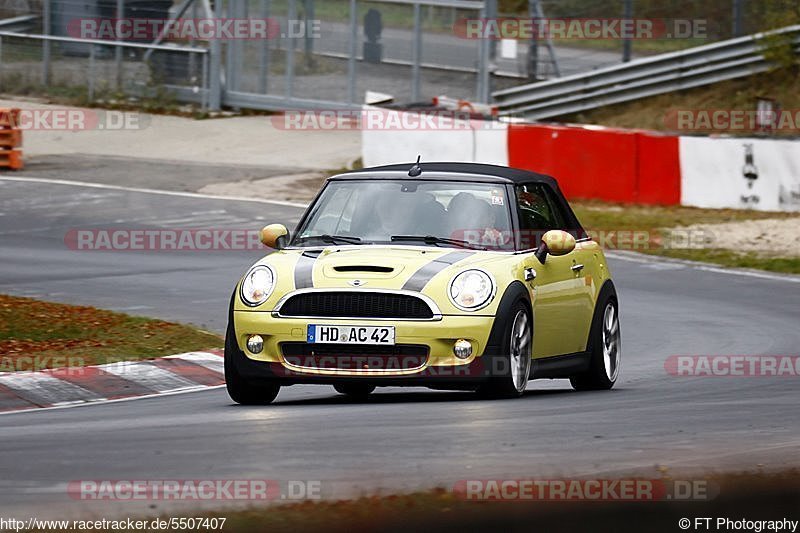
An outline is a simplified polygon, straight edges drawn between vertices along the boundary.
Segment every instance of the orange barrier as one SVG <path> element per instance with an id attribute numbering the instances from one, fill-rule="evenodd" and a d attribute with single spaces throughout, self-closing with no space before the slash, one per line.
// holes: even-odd
<path id="1" fill-rule="evenodd" d="M 597 199 L 616 202 L 672 205 L 680 203 L 681 178 L 678 151 L 678 137 L 637 130 L 627 130 L 588 126 L 530 124 L 510 124 L 508 131 L 508 148 L 509 166 L 531 170 L 557 177 L 561 189 L 568 198 Z"/>
<path id="2" fill-rule="evenodd" d="M 16 148 L 22 145 L 22 131 L 18 128 L 20 111 L 18 108 L 0 108 L 0 167 L 10 168 L 14 170 L 23 168 L 22 151 Z"/>

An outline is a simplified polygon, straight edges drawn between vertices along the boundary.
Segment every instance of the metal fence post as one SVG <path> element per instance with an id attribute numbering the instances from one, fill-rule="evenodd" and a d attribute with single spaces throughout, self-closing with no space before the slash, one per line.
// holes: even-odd
<path id="1" fill-rule="evenodd" d="M 268 90 L 269 62 L 269 38 L 280 37 L 279 36 L 269 36 L 260 43 L 259 52 L 259 92 L 262 94 L 266 94 Z M 261 0 L 261 16 L 264 20 L 269 19 L 270 9 L 270 0 Z"/>
<path id="2" fill-rule="evenodd" d="M 419 3 L 415 3 L 413 7 L 414 29 L 412 49 L 412 102 L 419 102 L 421 90 L 420 68 L 421 60 L 422 34 L 421 7 Z"/>
<path id="3" fill-rule="evenodd" d="M 479 56 L 477 78 L 477 92 L 476 96 L 479 103 L 489 103 L 490 97 L 488 55 L 489 57 L 489 39 L 483 37 L 479 39 Z M 486 19 L 486 12 L 485 7 L 479 12 L 482 19 Z"/>
<path id="4" fill-rule="evenodd" d="M 95 45 L 90 43 L 89 58 L 88 88 L 88 99 L 90 103 L 94 100 L 95 84 L 94 78 L 95 56 Z"/>
<path id="5" fill-rule="evenodd" d="M 115 46 L 115 57 L 116 79 L 116 85 L 118 92 L 122 87 L 122 65 L 123 47 L 119 46 Z M 124 18 L 124 0 L 117 0 L 116 5 L 116 17 L 118 21 Z M 117 43 L 121 41 L 119 33 L 115 26 L 115 36 Z"/>
<path id="6" fill-rule="evenodd" d="M 221 82 L 222 66 L 222 56 L 221 47 L 219 39 L 211 39 L 209 47 L 209 61 L 208 84 L 208 108 L 212 111 L 220 111 L 222 102 L 222 86 Z M 203 4 L 206 17 L 215 17 L 222 11 L 220 6 L 212 8 L 209 0 L 203 0 Z"/>
<path id="7" fill-rule="evenodd" d="M 622 62 L 628 62 L 631 60 L 632 50 L 632 41 L 630 37 L 623 39 L 623 47 Z M 625 0 L 624 5 L 624 12 L 623 17 L 626 21 L 632 19 L 633 15 L 633 9 L 632 0 Z"/>
<path id="8" fill-rule="evenodd" d="M 209 93 L 209 53 L 204 53 L 201 60 L 202 62 L 201 85 L 202 89 L 201 100 L 201 109 L 204 111 L 208 109 Z"/>
<path id="9" fill-rule="evenodd" d="M 50 76 L 51 48 L 51 44 L 49 40 L 45 39 L 42 44 L 42 82 L 45 87 L 48 87 L 50 83 Z M 43 35 L 49 35 L 51 27 L 51 0 L 43 0 Z"/>
<path id="10" fill-rule="evenodd" d="M 732 37 L 738 37 L 742 35 L 743 4 L 743 0 L 733 0 L 733 12 L 732 17 L 733 21 L 732 30 Z"/>
<path id="11" fill-rule="evenodd" d="M 348 102 L 354 104 L 356 100 L 356 65 L 357 43 L 358 34 L 357 27 L 357 4 L 356 0 L 350 0 L 350 36 L 348 64 Z"/>
<path id="12" fill-rule="evenodd" d="M 292 32 L 288 37 L 285 61 L 286 61 L 285 70 L 285 95 L 287 99 L 291 99 L 293 93 L 294 73 L 294 58 L 295 38 Z M 296 10 L 296 0 L 288 0 L 287 31 L 291 30 L 297 17 Z"/>

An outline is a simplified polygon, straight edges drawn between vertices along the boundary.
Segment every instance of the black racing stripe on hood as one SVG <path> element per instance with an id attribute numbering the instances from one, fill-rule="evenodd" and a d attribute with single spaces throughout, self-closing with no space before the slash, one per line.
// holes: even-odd
<path id="1" fill-rule="evenodd" d="M 313 271 L 316 260 L 321 253 L 321 250 L 307 250 L 300 255 L 294 269 L 294 281 L 296 289 L 313 288 Z"/>
<path id="2" fill-rule="evenodd" d="M 413 291 L 420 292 L 434 276 L 449 266 L 474 254 L 474 252 L 462 251 L 455 251 L 442 256 L 419 268 L 407 281 L 404 285 L 402 289 Z"/>

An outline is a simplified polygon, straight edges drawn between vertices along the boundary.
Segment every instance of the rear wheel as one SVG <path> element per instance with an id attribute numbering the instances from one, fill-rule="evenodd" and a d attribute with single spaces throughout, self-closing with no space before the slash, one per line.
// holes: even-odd
<path id="1" fill-rule="evenodd" d="M 621 340 L 617 299 L 610 295 L 596 308 L 596 315 L 593 320 L 592 330 L 590 338 L 590 368 L 588 372 L 569 378 L 574 390 L 607 390 L 613 387 L 618 377 L 621 363 Z"/>
<path id="2" fill-rule="evenodd" d="M 362 383 L 348 383 L 346 384 L 340 384 L 334 385 L 334 388 L 338 393 L 343 394 L 355 399 L 365 399 L 377 388 L 373 385 Z"/>
<path id="3" fill-rule="evenodd" d="M 280 388 L 277 383 L 253 384 L 241 376 L 236 368 L 233 360 L 234 356 L 243 356 L 236 342 L 233 324 L 229 322 L 225 342 L 224 365 L 226 388 L 231 399 L 235 402 L 244 405 L 265 405 L 270 403 L 277 397 Z"/>
<path id="4" fill-rule="evenodd" d="M 512 306 L 512 310 L 506 320 L 506 326 L 503 345 L 508 353 L 495 355 L 492 363 L 491 374 L 497 373 L 500 375 L 490 377 L 488 382 L 479 387 L 478 392 L 482 396 L 492 398 L 511 398 L 521 396 L 524 392 L 528 381 L 531 364 L 532 331 L 533 327 L 528 307 L 524 301 L 519 300 Z"/>

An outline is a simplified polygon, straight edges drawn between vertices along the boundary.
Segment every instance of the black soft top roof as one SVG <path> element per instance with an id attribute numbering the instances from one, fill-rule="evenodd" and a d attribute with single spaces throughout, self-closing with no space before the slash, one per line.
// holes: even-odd
<path id="1" fill-rule="evenodd" d="M 438 174 L 449 173 L 469 175 L 468 181 L 480 181 L 500 183 L 528 183 L 535 182 L 549 184 L 558 191 L 558 186 L 556 180 L 549 176 L 525 170 L 495 165 L 474 163 L 452 162 L 420 162 L 422 174 L 414 179 L 425 180 L 425 172 L 434 172 Z M 374 172 L 407 172 L 415 163 L 410 161 L 409 163 L 378 166 L 349 171 L 343 175 L 337 176 L 333 179 L 356 179 L 361 178 L 358 174 Z M 437 180 L 442 178 L 438 175 Z M 462 179 L 468 177 L 463 175 Z"/>

